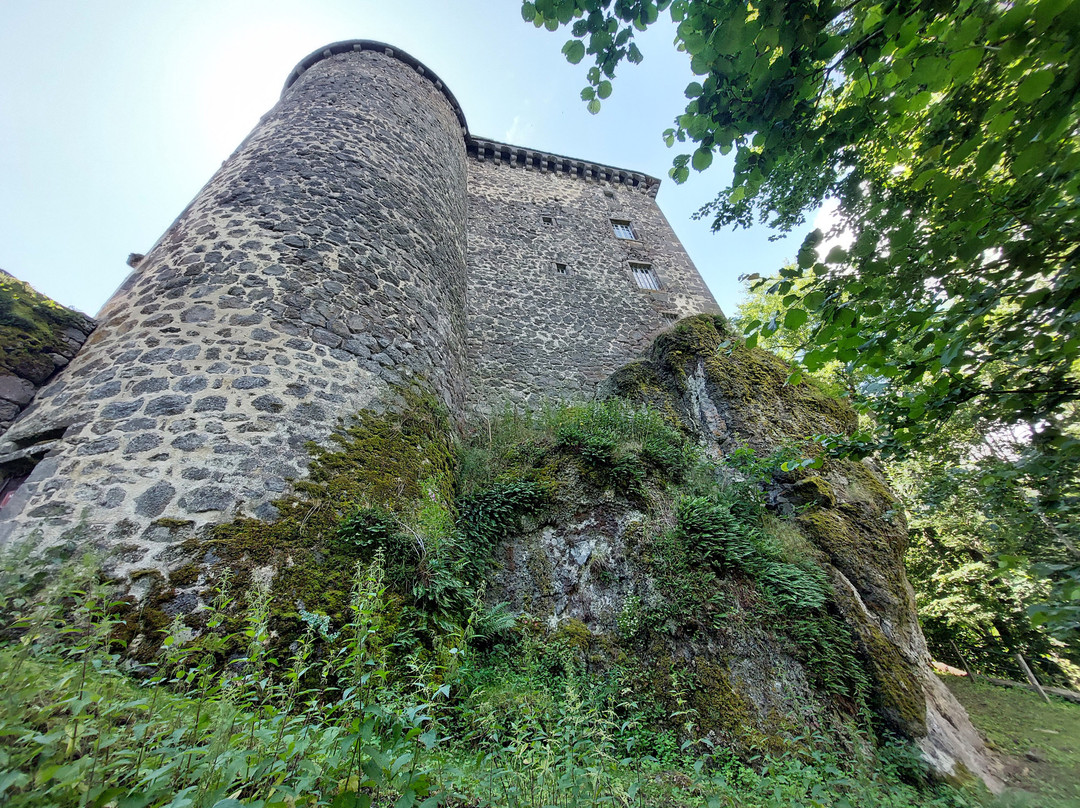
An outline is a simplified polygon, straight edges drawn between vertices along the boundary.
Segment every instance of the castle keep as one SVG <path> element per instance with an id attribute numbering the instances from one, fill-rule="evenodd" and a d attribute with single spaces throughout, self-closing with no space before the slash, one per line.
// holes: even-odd
<path id="1" fill-rule="evenodd" d="M 0 542 L 34 536 L 45 545 L 93 541 L 124 548 L 119 571 L 164 563 L 163 518 L 211 525 L 240 513 L 272 519 L 275 499 L 305 473 L 309 442 L 325 443 L 336 427 L 361 410 L 383 411 L 405 387 L 418 388 L 441 403 L 457 421 L 511 402 L 588 396 L 609 373 L 640 355 L 657 333 L 680 317 L 719 309 L 655 202 L 659 180 L 639 173 L 480 139 L 469 134 L 463 112 L 445 84 L 415 59 L 380 42 L 352 41 L 331 45 L 305 58 L 288 78 L 282 97 L 138 265 L 101 311 L 97 329 L 71 363 L 40 391 L 0 444 L 0 476 L 30 474 L 0 513 Z"/>

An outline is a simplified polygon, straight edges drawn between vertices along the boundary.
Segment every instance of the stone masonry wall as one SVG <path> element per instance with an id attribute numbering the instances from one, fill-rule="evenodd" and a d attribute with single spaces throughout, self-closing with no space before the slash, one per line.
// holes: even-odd
<path id="1" fill-rule="evenodd" d="M 641 356 L 656 334 L 681 317 L 720 310 L 654 199 L 656 185 L 619 183 L 492 157 L 490 153 L 481 160 L 474 155 L 469 160 L 468 232 L 470 401 L 481 411 L 499 407 L 505 402 L 537 404 L 543 397 L 564 398 L 591 396 L 597 384 L 622 365 Z M 661 285 L 661 292 L 639 288 L 629 262 L 651 264 Z M 629 221 L 637 238 L 631 241 L 616 237 L 611 221 Z"/>
<path id="2" fill-rule="evenodd" d="M 379 52 L 355 51 L 324 58 L 308 67 L 114 295 L 99 316 L 100 326 L 70 366 L 42 392 L 7 435 L 7 449 L 61 433 L 63 437 L 0 514 L 0 542 L 28 538 L 82 552 L 96 544 L 108 547 L 116 573 L 163 564 L 170 551 L 157 519 L 190 520 L 196 526 L 231 519 L 236 512 L 271 517 L 273 499 L 306 470 L 308 441 L 324 441 L 339 422 L 362 408 L 382 408 L 392 397 L 389 385 L 417 380 L 454 413 L 463 408 L 464 385 L 466 157 L 461 122 L 444 93 L 415 67 Z"/>

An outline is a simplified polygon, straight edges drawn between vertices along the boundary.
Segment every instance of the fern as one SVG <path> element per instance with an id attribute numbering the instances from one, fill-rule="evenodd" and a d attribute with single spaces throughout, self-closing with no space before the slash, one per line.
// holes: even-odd
<path id="1" fill-rule="evenodd" d="M 819 568 L 780 562 L 769 562 L 762 565 L 758 575 L 759 582 L 777 604 L 784 608 L 795 610 L 814 610 L 822 608 L 828 601 L 830 596 L 829 586 L 823 572 Z"/>

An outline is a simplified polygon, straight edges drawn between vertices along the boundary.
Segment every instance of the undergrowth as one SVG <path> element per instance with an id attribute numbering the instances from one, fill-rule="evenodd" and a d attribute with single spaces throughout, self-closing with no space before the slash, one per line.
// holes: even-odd
<path id="1" fill-rule="evenodd" d="M 91 565 L 71 566 L 33 597 L 23 593 L 31 574 L 12 555 L 0 581 L 0 612 L 10 617 L 0 642 L 0 802 L 11 805 L 206 808 L 328 806 L 335 808 L 467 806 L 704 806 L 953 807 L 976 805 L 968 794 L 928 782 L 922 766 L 902 750 L 853 755 L 814 728 L 787 726 L 783 745 L 725 746 L 725 732 L 744 732 L 750 709 L 720 666 L 701 660 L 680 668 L 670 656 L 646 669 L 642 662 L 664 637 L 727 629 L 739 596 L 791 643 L 822 691 L 846 702 L 852 715 L 864 714 L 866 680 L 846 626 L 833 615 L 828 583 L 811 558 L 800 556 L 769 521 L 759 482 L 743 470 L 740 477 L 701 460 L 695 445 L 656 412 L 613 401 L 506 414 L 485 424 L 458 447 L 453 482 L 431 418 L 391 429 L 374 452 L 371 436 L 355 426 L 308 486 L 309 502 L 261 533 L 245 521 L 229 525 L 215 546 L 242 539 L 245 553 L 258 553 L 260 536 L 333 564 L 334 609 L 300 591 L 295 563 L 289 590 L 247 574 L 235 582 L 224 568 L 196 613 L 176 616 L 153 644 L 158 654 L 133 666 L 124 654 L 132 605 L 100 582 Z M 654 518 L 636 550 L 660 594 L 626 597 L 612 639 L 598 638 L 572 620 L 553 633 L 546 622 L 493 601 L 484 594 L 502 541 L 526 528 L 557 518 L 570 474 L 587 488 L 620 496 Z M 403 480 L 399 436 L 406 435 L 424 476 Z M 589 645 L 607 642 L 604 665 L 586 664 Z M 276 611 L 286 592 L 293 599 L 286 619 Z M 390 492 L 410 491 L 399 506 Z"/>
<path id="2" fill-rule="evenodd" d="M 448 806 L 835 806 L 960 808 L 977 804 L 960 792 L 927 784 L 917 766 L 888 760 L 876 767 L 844 761 L 825 747 L 744 763 L 702 741 L 677 747 L 653 737 L 650 751 L 640 747 L 649 734 L 635 705 L 620 704 L 620 676 L 598 688 L 565 651 L 536 643 L 499 665 L 499 651 L 482 658 L 465 643 L 455 650 L 467 660 L 453 681 L 436 686 L 421 672 L 410 682 L 390 685 L 381 632 L 386 585 L 380 555 L 355 571 L 347 624 L 331 627 L 314 617 L 286 659 L 269 657 L 265 589 L 249 600 L 239 638 L 218 635 L 235 602 L 224 588 L 207 607 L 209 632 L 200 644 L 175 620 L 151 675 L 129 676 L 111 643 L 110 593 L 86 567 L 56 582 L 37 600 L 11 598 L 6 606 L 16 617 L 0 650 L 0 801 L 10 806 L 196 806 L 314 806 L 398 808 Z M 212 645 L 236 638 L 245 649 L 223 667 L 214 664 Z"/>

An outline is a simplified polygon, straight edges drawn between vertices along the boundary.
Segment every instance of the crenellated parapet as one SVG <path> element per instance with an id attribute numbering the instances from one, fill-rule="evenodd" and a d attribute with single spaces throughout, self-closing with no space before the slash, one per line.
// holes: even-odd
<path id="1" fill-rule="evenodd" d="M 649 175 L 615 167 L 474 137 L 468 137 L 467 149 L 469 156 L 481 163 L 487 161 L 500 165 L 541 173 L 557 173 L 591 182 L 610 183 L 641 190 L 654 199 L 660 187 L 660 180 Z"/>

